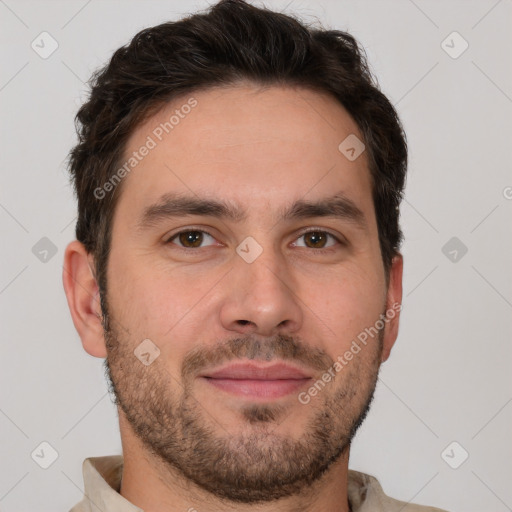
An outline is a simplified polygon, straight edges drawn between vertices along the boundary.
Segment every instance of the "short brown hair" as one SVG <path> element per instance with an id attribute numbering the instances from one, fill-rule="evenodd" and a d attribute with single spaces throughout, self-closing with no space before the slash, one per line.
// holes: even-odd
<path id="1" fill-rule="evenodd" d="M 94 257 L 96 274 L 100 290 L 106 290 L 106 270 L 110 245 L 113 213 L 122 190 L 122 183 L 99 200 L 94 191 L 109 181 L 120 165 L 128 138 L 141 123 L 165 104 L 179 96 L 212 87 L 233 85 L 245 80 L 265 86 L 278 85 L 297 86 L 329 94 L 342 104 L 358 125 L 366 147 L 372 182 L 372 192 L 384 268 L 388 278 L 392 258 L 399 250 L 403 236 L 399 226 L 399 208 L 405 182 L 407 163 L 407 143 L 400 121 L 392 104 L 380 90 L 369 69 L 364 51 L 350 34 L 337 30 L 311 28 L 291 16 L 250 5 L 242 0 L 221 0 L 206 11 L 139 31 L 129 44 L 116 50 L 107 66 L 94 73 L 90 81 L 91 91 L 87 102 L 79 109 L 75 120 L 79 141 L 70 153 L 69 168 L 78 204 L 76 237 Z"/>

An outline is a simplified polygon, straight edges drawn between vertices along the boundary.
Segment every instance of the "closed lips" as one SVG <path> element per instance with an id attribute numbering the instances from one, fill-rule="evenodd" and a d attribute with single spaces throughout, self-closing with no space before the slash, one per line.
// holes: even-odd
<path id="1" fill-rule="evenodd" d="M 267 367 L 263 367 L 251 364 L 233 364 L 213 371 L 204 373 L 200 376 L 207 378 L 216 379 L 257 380 L 278 380 L 301 379 L 307 379 L 312 378 L 306 372 L 296 367 L 285 364 L 275 364 Z"/>

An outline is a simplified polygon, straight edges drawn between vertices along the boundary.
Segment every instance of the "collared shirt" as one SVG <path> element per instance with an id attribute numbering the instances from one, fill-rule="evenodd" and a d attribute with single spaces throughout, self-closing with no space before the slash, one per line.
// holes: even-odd
<path id="1" fill-rule="evenodd" d="M 123 469 L 123 455 L 118 455 L 86 458 L 83 463 L 84 493 L 84 498 L 69 511 L 72 512 L 95 512 L 99 510 L 106 512 L 145 512 L 140 508 L 134 505 L 125 498 L 119 494 Z M 381 486 L 375 477 L 353 470 L 348 471 L 348 499 L 353 512 L 447 512 L 437 508 L 412 504 L 393 499 L 384 494 Z"/>

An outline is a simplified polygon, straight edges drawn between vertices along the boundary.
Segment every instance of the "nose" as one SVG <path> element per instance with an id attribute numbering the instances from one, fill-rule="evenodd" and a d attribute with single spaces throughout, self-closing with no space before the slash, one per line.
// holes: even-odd
<path id="1" fill-rule="evenodd" d="M 226 330 L 233 331 L 243 335 L 248 333 L 269 336 L 281 333 L 290 334 L 299 330 L 302 326 L 303 316 L 302 302 L 297 295 L 297 286 L 289 270 L 286 269 L 281 259 L 270 250 L 265 250 L 254 262 L 248 263 L 238 256 L 235 260 L 235 265 L 229 276 L 220 311 L 221 323 Z"/>

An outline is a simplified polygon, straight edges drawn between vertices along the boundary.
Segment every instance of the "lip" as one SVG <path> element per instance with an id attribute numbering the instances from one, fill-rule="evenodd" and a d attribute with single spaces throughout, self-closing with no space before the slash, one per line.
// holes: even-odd
<path id="1" fill-rule="evenodd" d="M 246 398 L 267 400 L 286 396 L 302 387 L 311 380 L 311 376 L 298 367 L 283 363 L 274 363 L 266 366 L 253 363 L 234 363 L 206 373 L 199 376 L 210 385 L 226 392 Z"/>
<path id="2" fill-rule="evenodd" d="M 218 369 L 201 374 L 202 377 L 208 377 L 214 379 L 235 379 L 266 380 L 299 379 L 312 378 L 306 372 L 298 367 L 285 363 L 280 362 L 269 365 L 260 365 L 252 363 L 232 363 Z"/>

